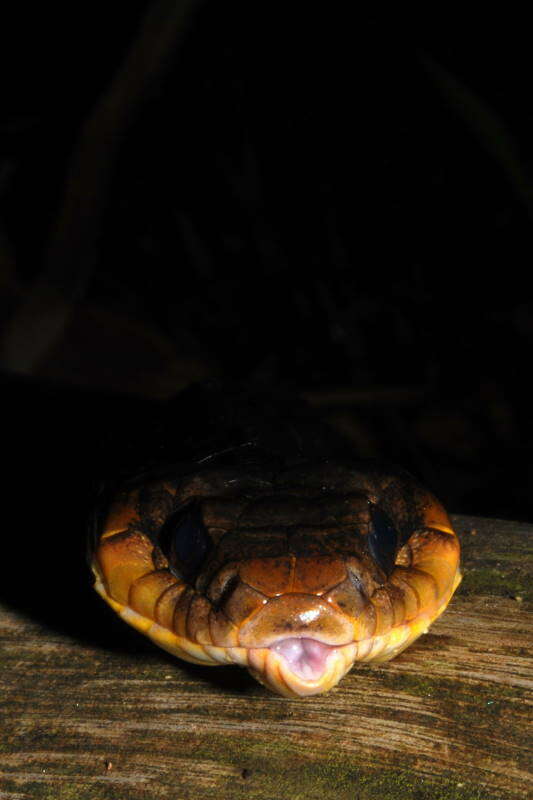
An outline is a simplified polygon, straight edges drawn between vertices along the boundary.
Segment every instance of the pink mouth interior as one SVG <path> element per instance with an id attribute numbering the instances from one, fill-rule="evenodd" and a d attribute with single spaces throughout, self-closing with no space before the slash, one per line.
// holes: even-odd
<path id="1" fill-rule="evenodd" d="M 318 680 L 325 672 L 328 657 L 335 647 L 310 638 L 288 638 L 271 645 L 270 649 L 282 655 L 292 672 L 304 680 Z"/>

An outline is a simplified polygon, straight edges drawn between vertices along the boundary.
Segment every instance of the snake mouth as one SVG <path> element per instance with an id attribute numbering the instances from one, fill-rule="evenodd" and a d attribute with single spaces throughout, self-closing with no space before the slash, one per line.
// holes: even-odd
<path id="1" fill-rule="evenodd" d="M 306 636 L 291 636 L 277 639 L 268 646 L 246 649 L 246 665 L 251 673 L 262 683 L 277 693 L 289 697 L 303 697 L 320 693 L 334 687 L 353 664 L 357 644 L 331 644 Z"/>
<path id="2" fill-rule="evenodd" d="M 334 645 L 329 645 L 312 638 L 301 638 L 291 637 L 274 642 L 268 649 L 280 655 L 291 672 L 303 681 L 319 681 L 327 670 L 329 658 L 338 647 Z"/>

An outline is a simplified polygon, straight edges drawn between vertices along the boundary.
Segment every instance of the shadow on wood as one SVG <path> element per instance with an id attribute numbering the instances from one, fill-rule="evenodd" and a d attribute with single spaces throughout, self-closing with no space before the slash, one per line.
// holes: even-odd
<path id="1" fill-rule="evenodd" d="M 80 635 L 75 632 L 76 604 L 87 590 L 65 602 L 65 624 L 54 614 L 39 615 L 38 610 L 4 605 L 0 612 L 2 656 L 2 714 L 0 748 L 0 796 L 7 798 L 206 798 L 286 798 L 296 799 L 447 798 L 488 800 L 525 797 L 531 787 L 528 769 L 527 693 L 531 686 L 531 619 L 527 564 L 533 526 L 458 516 L 455 520 L 463 544 L 465 579 L 447 611 L 425 636 L 390 664 L 357 667 L 329 694 L 304 700 L 286 700 L 268 693 L 239 668 L 201 668 L 172 659 L 121 624 L 96 596 L 81 604 Z"/>

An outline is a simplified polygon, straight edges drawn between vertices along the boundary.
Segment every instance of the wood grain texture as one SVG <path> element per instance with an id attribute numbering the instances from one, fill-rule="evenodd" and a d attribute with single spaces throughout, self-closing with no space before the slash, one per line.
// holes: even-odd
<path id="1" fill-rule="evenodd" d="M 11 581 L 6 603 L 0 606 L 0 798 L 12 800 L 27 798 L 118 800 L 134 798 L 304 800 L 365 800 L 374 798 L 490 800 L 528 797 L 533 791 L 530 755 L 532 665 L 531 658 L 531 552 L 533 525 L 477 518 L 454 517 L 463 547 L 464 581 L 447 611 L 428 633 L 395 660 L 386 665 L 357 667 L 329 694 L 304 700 L 288 700 L 270 694 L 238 667 L 203 668 L 176 661 L 124 626 L 89 588 L 89 573 L 69 582 L 64 604 L 53 582 L 61 572 L 44 563 L 39 597 L 29 598 L 23 575 Z"/>

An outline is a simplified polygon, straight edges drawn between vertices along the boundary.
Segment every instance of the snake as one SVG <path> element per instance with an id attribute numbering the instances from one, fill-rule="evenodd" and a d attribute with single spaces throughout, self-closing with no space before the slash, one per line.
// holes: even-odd
<path id="1" fill-rule="evenodd" d="M 461 580 L 459 539 L 440 500 L 403 469 L 354 457 L 350 442 L 338 447 L 337 434 L 297 404 L 287 413 L 286 404 L 265 397 L 236 390 L 229 395 L 212 386 L 190 393 L 184 410 L 173 408 L 170 417 L 180 420 L 181 432 L 167 437 L 150 462 L 102 492 L 91 523 L 89 558 L 96 591 L 122 619 L 161 648 L 186 661 L 202 665 L 241 665 L 271 691 L 290 699 L 310 696 L 331 690 L 356 663 L 385 663 L 413 643 L 444 612 Z M 135 447 L 134 430 L 129 438 Z"/>

